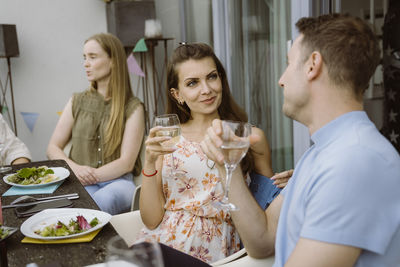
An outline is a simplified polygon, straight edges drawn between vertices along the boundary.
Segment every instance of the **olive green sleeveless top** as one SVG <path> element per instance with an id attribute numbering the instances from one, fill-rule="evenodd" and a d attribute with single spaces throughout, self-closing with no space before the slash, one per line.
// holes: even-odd
<path id="1" fill-rule="evenodd" d="M 71 144 L 71 148 L 69 158 L 79 164 L 90 166 L 96 168 L 106 164 L 120 157 L 120 145 L 112 155 L 106 158 L 103 153 L 105 146 L 105 135 L 107 124 L 109 120 L 111 108 L 111 100 L 104 100 L 104 97 L 95 90 L 89 89 L 83 92 L 74 94 L 72 101 L 72 112 L 74 120 L 74 124 L 72 129 Z M 141 103 L 137 97 L 132 97 L 128 102 L 125 108 L 124 117 L 124 123 Z M 133 172 L 135 176 L 139 175 L 141 168 L 141 163 L 140 158 L 138 155 Z"/>

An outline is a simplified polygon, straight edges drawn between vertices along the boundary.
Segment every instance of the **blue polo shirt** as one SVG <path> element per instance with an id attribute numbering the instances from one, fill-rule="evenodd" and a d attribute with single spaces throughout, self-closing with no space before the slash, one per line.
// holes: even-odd
<path id="1" fill-rule="evenodd" d="M 314 143 L 302 157 L 295 168 L 294 173 L 287 186 L 281 193 L 284 197 L 278 225 L 275 252 L 275 260 L 274 267 L 283 266 L 293 251 L 300 237 L 330 243 L 339 244 L 357 247 L 363 250 L 355 266 L 362 267 L 400 266 L 400 156 L 386 138 L 382 136 L 363 110 L 345 114 L 332 121 L 313 134 L 311 138 Z"/>

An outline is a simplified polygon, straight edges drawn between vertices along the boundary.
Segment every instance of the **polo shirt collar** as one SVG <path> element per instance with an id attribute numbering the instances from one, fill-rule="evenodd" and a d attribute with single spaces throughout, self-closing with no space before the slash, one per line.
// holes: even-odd
<path id="1" fill-rule="evenodd" d="M 333 120 L 316 131 L 311 137 L 312 142 L 317 146 L 322 146 L 329 143 L 334 140 L 344 132 L 348 129 L 354 126 L 354 123 L 361 120 L 365 121 L 369 121 L 368 117 L 365 111 L 353 111 L 342 115 Z"/>

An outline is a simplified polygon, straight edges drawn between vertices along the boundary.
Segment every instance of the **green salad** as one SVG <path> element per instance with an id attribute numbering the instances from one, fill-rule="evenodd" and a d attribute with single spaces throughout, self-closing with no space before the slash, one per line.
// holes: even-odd
<path id="1" fill-rule="evenodd" d="M 76 220 L 71 219 L 68 225 L 64 224 L 63 222 L 59 221 L 56 223 L 45 227 L 41 230 L 39 230 L 33 231 L 37 234 L 44 237 L 65 236 L 71 235 L 87 231 L 87 230 L 92 228 L 99 224 L 99 221 L 97 217 L 93 219 L 88 223 L 86 219 L 82 216 L 81 215 L 76 217 Z"/>
<path id="2" fill-rule="evenodd" d="M 46 166 L 43 166 L 39 167 L 23 168 L 19 170 L 14 174 L 6 178 L 9 182 L 22 185 L 43 184 L 51 182 L 57 179 L 58 178 L 55 174 L 54 176 L 54 171 Z"/>
<path id="3" fill-rule="evenodd" d="M 0 224 L 0 239 L 2 239 L 8 236 L 9 235 L 9 231 L 8 229 L 4 229 Z"/>

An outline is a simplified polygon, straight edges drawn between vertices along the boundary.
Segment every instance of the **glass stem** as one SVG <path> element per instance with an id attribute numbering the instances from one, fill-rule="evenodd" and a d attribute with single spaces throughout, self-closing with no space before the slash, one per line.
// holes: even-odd
<path id="1" fill-rule="evenodd" d="M 225 188 L 225 199 L 228 200 L 228 196 L 229 192 L 230 184 L 233 171 L 236 168 L 231 166 L 230 166 L 227 164 L 225 164 L 226 175 Z"/>

